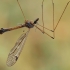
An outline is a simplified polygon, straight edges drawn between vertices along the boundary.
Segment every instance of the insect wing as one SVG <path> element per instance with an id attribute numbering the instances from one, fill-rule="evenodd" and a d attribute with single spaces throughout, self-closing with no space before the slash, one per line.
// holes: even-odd
<path id="1" fill-rule="evenodd" d="M 27 36 L 29 32 L 29 30 L 24 34 L 22 34 L 18 40 L 15 45 L 11 50 L 8 56 L 7 61 L 7 65 L 10 66 L 14 65 L 18 59 L 21 52 L 25 43 Z"/>

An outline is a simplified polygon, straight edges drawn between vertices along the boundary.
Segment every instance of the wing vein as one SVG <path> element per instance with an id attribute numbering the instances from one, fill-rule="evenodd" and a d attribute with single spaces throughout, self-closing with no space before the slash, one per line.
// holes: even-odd
<path id="1" fill-rule="evenodd" d="M 15 45 L 11 50 L 8 56 L 7 61 L 7 65 L 10 66 L 14 65 L 18 59 L 21 52 L 23 48 L 28 34 L 30 30 L 30 28 L 26 33 L 21 35 L 17 41 Z"/>

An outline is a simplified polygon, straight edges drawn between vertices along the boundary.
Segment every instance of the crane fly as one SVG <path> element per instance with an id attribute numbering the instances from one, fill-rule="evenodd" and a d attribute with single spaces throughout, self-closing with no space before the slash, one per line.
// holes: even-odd
<path id="1" fill-rule="evenodd" d="M 19 57 L 25 43 L 26 39 L 31 28 L 35 27 L 39 30 L 44 34 L 48 35 L 50 37 L 53 39 L 55 38 L 55 31 L 70 1 L 66 5 L 55 27 L 54 27 L 54 3 L 53 0 L 52 0 L 52 8 L 53 8 L 53 30 L 51 30 L 45 27 L 44 27 L 44 19 L 43 19 L 43 9 L 44 7 L 43 7 L 44 0 L 42 1 L 42 23 L 43 23 L 43 26 L 37 23 L 38 22 L 39 18 L 36 19 L 34 22 L 31 22 L 31 21 L 26 20 L 24 13 L 23 13 L 23 11 L 18 0 L 17 0 L 17 2 L 19 6 L 23 15 L 24 19 L 25 19 L 25 24 L 23 24 L 15 27 L 12 27 L 12 28 L 6 28 L 4 29 L 4 28 L 2 28 L 0 29 L 0 34 L 3 34 L 5 32 L 11 31 L 17 29 L 25 27 L 28 28 L 28 31 L 27 32 L 21 35 L 17 41 L 14 47 L 11 50 L 9 54 L 7 59 L 7 64 L 8 66 L 13 66 L 15 64 Z M 43 30 L 46 29 L 50 31 L 53 32 L 53 36 L 50 35 Z M 44 28 L 42 29 L 39 28 L 37 25 L 38 25 Z M 36 25 L 37 24 L 37 25 Z"/>

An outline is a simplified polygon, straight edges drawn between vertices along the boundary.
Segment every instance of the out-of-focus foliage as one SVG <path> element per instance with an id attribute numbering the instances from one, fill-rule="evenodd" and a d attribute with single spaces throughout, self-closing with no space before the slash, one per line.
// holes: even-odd
<path id="1" fill-rule="evenodd" d="M 70 5 L 69 5 L 64 14 L 60 22 L 60 23 L 55 31 L 55 38 L 54 40 L 44 34 L 42 34 L 39 30 L 35 28 L 31 29 L 30 33 L 29 34 L 26 42 L 22 52 L 17 62 L 14 66 L 10 67 L 9 68 L 6 64 L 7 57 L 9 53 L 9 52 L 12 48 L 16 42 L 18 38 L 23 32 L 24 31 L 28 30 L 25 28 L 20 29 L 5 33 L 2 35 L 0 35 L 0 70 L 70 70 Z M 0 28 L 4 27 L 5 28 L 12 27 L 22 24 L 24 24 L 25 20 L 23 16 L 16 0 L 0 0 Z M 33 21 L 37 18 L 39 18 L 40 19 L 38 23 L 42 25 L 42 10 L 41 6 L 42 4 L 42 0 L 19 0 L 21 6 L 25 15 L 26 19 L 29 20 Z M 45 27 L 50 28 L 48 29 L 53 29 L 52 24 L 52 4 L 51 0 L 44 0 L 44 17 Z M 69 0 L 54 0 L 55 18 L 54 17 L 55 22 L 55 26 L 56 25 L 59 18 L 65 6 Z M 52 34 L 52 33 L 46 30 L 44 31 L 48 32 L 51 36 Z M 41 26 L 40 28 L 42 29 Z"/>

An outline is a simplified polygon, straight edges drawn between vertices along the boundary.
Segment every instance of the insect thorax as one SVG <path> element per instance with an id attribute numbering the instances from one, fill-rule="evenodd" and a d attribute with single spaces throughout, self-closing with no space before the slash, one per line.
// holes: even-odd
<path id="1" fill-rule="evenodd" d="M 29 28 L 33 28 L 34 27 L 34 23 L 33 25 L 32 23 L 28 21 L 29 22 L 25 22 L 25 26 Z"/>

